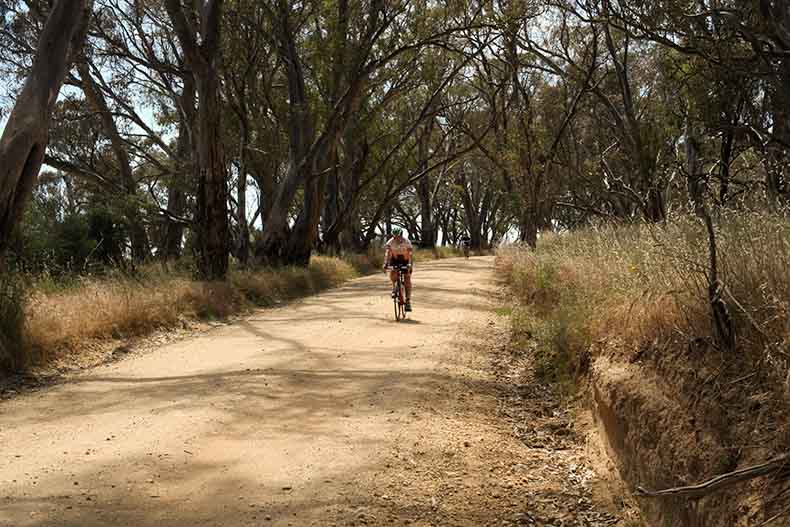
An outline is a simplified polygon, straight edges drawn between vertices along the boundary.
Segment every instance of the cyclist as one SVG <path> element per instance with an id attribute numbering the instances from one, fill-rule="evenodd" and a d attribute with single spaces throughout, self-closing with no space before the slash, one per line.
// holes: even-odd
<path id="1" fill-rule="evenodd" d="M 471 244 L 471 240 L 469 236 L 465 233 L 461 238 L 459 243 L 464 254 L 467 258 L 469 257 L 469 253 Z"/>
<path id="2" fill-rule="evenodd" d="M 385 248 L 384 267 L 385 271 L 388 267 L 399 265 L 408 265 L 408 271 L 405 276 L 405 281 L 406 299 L 405 310 L 408 312 L 412 311 L 411 304 L 411 292 L 412 288 L 411 277 L 413 266 L 413 248 L 411 242 L 403 236 L 403 230 L 397 227 L 392 230 L 393 237 L 387 242 Z M 398 271 L 391 269 L 390 274 L 394 295 L 395 285 L 398 279 Z"/>

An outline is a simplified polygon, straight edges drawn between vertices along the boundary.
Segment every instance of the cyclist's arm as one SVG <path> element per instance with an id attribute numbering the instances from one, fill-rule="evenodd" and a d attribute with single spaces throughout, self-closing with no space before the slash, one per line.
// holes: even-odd
<path id="1" fill-rule="evenodd" d="M 389 266 L 390 258 L 391 257 L 391 253 L 389 245 L 388 244 L 385 248 L 384 264 L 384 268 L 385 267 Z"/>

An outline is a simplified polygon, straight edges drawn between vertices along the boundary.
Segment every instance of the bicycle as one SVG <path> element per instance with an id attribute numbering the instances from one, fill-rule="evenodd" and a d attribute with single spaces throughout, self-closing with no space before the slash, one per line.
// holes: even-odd
<path id="1" fill-rule="evenodd" d="M 462 247 L 464 256 L 468 259 L 470 255 L 470 244 L 468 243 L 462 243 Z"/>
<path id="2" fill-rule="evenodd" d="M 405 277 L 409 270 L 409 265 L 400 264 L 402 265 L 388 266 L 386 270 L 394 270 L 398 272 L 398 278 L 395 284 L 395 288 L 392 293 L 396 322 L 406 318 L 405 284 Z"/>

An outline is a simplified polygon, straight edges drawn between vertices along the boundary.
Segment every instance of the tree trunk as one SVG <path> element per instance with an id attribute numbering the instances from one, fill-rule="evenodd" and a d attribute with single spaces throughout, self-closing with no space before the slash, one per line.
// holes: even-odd
<path id="1" fill-rule="evenodd" d="M 369 153 L 367 139 L 357 122 L 355 126 L 351 126 L 346 130 L 344 139 L 345 151 L 339 170 L 338 182 L 339 188 L 337 192 L 338 209 L 331 222 L 327 222 L 328 229 L 324 234 L 324 245 L 331 250 L 338 251 L 350 250 L 355 251 L 362 251 L 364 244 L 358 225 L 358 207 L 360 195 L 360 180 L 365 170 Z M 332 200 L 331 179 L 327 195 Z"/>
<path id="2" fill-rule="evenodd" d="M 420 246 L 424 248 L 431 248 L 435 246 L 436 240 L 436 229 L 435 229 L 431 199 L 431 183 L 427 176 L 419 181 L 417 187 L 420 204 L 420 228 L 422 236 Z"/>
<path id="3" fill-rule="evenodd" d="M 537 248 L 538 234 L 540 228 L 542 216 L 541 211 L 541 197 L 543 190 L 544 173 L 545 167 L 543 167 L 532 177 L 532 191 L 529 202 L 529 206 L 526 212 L 526 220 L 524 225 L 525 231 L 522 235 L 525 241 L 533 250 Z"/>
<path id="4" fill-rule="evenodd" d="M 334 101 L 332 113 L 326 120 L 321 133 L 316 132 L 317 113 L 311 108 L 304 77 L 302 62 L 297 49 L 296 38 L 299 30 L 291 19 L 292 4 L 284 0 L 278 0 L 271 12 L 276 30 L 277 50 L 285 66 L 289 100 L 289 171 L 278 191 L 278 197 L 266 221 L 261 241 L 256 247 L 256 259 L 265 263 L 275 264 L 304 263 L 317 239 L 317 228 L 323 203 L 326 183 L 326 169 L 331 166 L 330 151 L 347 130 L 351 116 L 358 107 L 368 74 L 364 69 L 351 67 L 352 60 L 347 58 L 345 48 L 347 41 L 346 27 L 349 3 L 344 0 L 338 2 L 338 23 L 335 36 L 339 37 L 334 54 L 334 68 L 330 102 Z M 297 192 L 304 185 L 306 209 L 301 212 L 293 233 L 288 229 L 288 215 Z M 381 2 L 372 2 L 368 23 L 375 27 L 383 8 Z M 379 34 L 371 30 L 367 38 L 377 39 Z M 347 77 L 348 72 L 354 72 L 354 77 Z"/>
<path id="5" fill-rule="evenodd" d="M 432 188 L 430 177 L 426 175 L 417 184 L 415 189 L 420 203 L 420 228 L 421 234 L 420 247 L 425 248 L 434 248 L 436 241 L 436 231 L 432 215 L 433 204 L 431 199 L 432 195 Z M 420 136 L 418 147 L 418 171 L 422 171 L 428 168 L 428 145 L 433 127 L 433 119 L 427 127 L 427 131 Z"/>
<path id="6" fill-rule="evenodd" d="M 470 244 L 471 248 L 479 250 L 482 246 L 482 238 L 481 234 L 482 218 L 480 203 L 486 201 L 487 197 L 482 200 L 480 198 L 481 185 L 478 176 L 475 175 L 470 182 L 462 168 L 458 173 L 457 182 L 458 186 L 462 189 L 461 195 L 464 211 L 466 218 L 466 224 L 469 230 Z M 489 188 L 486 195 L 491 194 Z M 481 207 L 487 207 L 484 203 Z"/>
<path id="7" fill-rule="evenodd" d="M 389 238 L 392 237 L 393 224 L 392 217 L 392 206 L 386 207 L 385 216 L 385 237 Z"/>
<path id="8" fill-rule="evenodd" d="M 452 218 L 450 223 L 450 227 L 448 231 L 449 240 L 452 246 L 457 246 L 460 237 L 458 229 L 458 209 L 455 209 L 452 214 Z"/>
<path id="9" fill-rule="evenodd" d="M 660 189 L 655 186 L 655 182 L 651 182 L 647 192 L 646 203 L 646 219 L 653 223 L 658 223 L 663 222 L 666 218 L 666 205 L 664 202 L 663 194 Z"/>
<path id="10" fill-rule="evenodd" d="M 719 205 L 726 206 L 729 196 L 730 174 L 734 140 L 734 132 L 729 128 L 722 139 L 720 163 L 720 170 Z"/>
<path id="11" fill-rule="evenodd" d="M 276 193 L 276 186 L 275 175 L 278 164 L 257 151 L 248 152 L 248 156 L 247 160 L 251 170 L 251 177 L 255 180 L 260 192 L 260 200 L 258 208 L 258 212 L 263 227 L 265 228 L 266 219 L 269 215 Z"/>
<path id="12" fill-rule="evenodd" d="M 237 257 L 242 266 L 247 266 L 250 254 L 250 237 L 249 226 L 247 218 L 247 202 L 246 198 L 247 186 L 247 149 L 249 141 L 249 126 L 245 117 L 241 117 L 241 132 L 239 152 L 239 169 L 237 191 L 239 238 L 237 248 Z"/>
<path id="13" fill-rule="evenodd" d="M 277 16 L 274 21 L 277 27 L 278 52 L 286 65 L 289 102 L 288 132 L 289 138 L 289 165 L 287 173 L 280 185 L 268 215 L 265 217 L 263 234 L 255 249 L 256 260 L 260 263 L 272 265 L 289 264 L 289 248 L 291 236 L 288 220 L 290 210 L 298 189 L 311 178 L 312 159 L 308 159 L 310 148 L 314 140 L 314 122 L 307 95 L 302 65 L 296 46 L 294 31 L 290 18 L 290 6 L 283 0 L 277 2 Z"/>
<path id="14" fill-rule="evenodd" d="M 221 133 L 221 106 L 219 92 L 219 78 L 212 62 L 210 67 L 198 76 L 197 83 L 199 101 L 198 118 L 198 139 L 197 204 L 195 217 L 196 229 L 196 244 L 198 272 L 205 280 L 220 280 L 225 278 L 228 268 L 229 233 L 227 204 L 228 190 L 226 168 Z"/>
<path id="15" fill-rule="evenodd" d="M 705 196 L 704 192 L 705 180 L 699 155 L 700 150 L 698 137 L 693 125 L 689 122 L 687 118 L 685 137 L 687 164 L 687 181 L 689 196 L 695 212 L 705 227 L 708 237 L 709 260 L 708 265 L 708 298 L 715 337 L 721 348 L 727 351 L 734 351 L 736 346 L 736 338 L 735 327 L 729 313 L 728 307 L 722 296 L 723 286 L 718 275 L 718 262 L 717 245 L 714 224 L 705 202 Z"/>
<path id="16" fill-rule="evenodd" d="M 49 126 L 52 112 L 71 60 L 73 50 L 81 49 L 92 7 L 92 0 L 58 0 L 50 12 L 39 40 L 31 71 L 8 119 L 0 139 L 0 256 L 8 246 L 12 231 L 18 222 L 36 183 L 49 138 Z"/>
<path id="17" fill-rule="evenodd" d="M 179 111 L 179 135 L 177 141 L 177 152 L 176 169 L 170 182 L 168 190 L 167 213 L 163 244 L 161 249 L 163 259 L 168 260 L 180 258 L 181 254 L 185 225 L 181 219 L 185 213 L 187 204 L 186 195 L 189 179 L 187 175 L 193 173 L 194 160 L 193 155 L 195 150 L 193 135 L 195 128 L 195 85 L 194 78 L 191 73 L 185 73 L 183 77 L 184 86 L 178 101 Z"/>
<path id="18" fill-rule="evenodd" d="M 330 171 L 327 178 L 326 185 L 326 197 L 324 205 L 324 211 L 322 216 L 324 239 L 324 249 L 331 254 L 340 254 L 342 250 L 340 238 L 340 230 L 337 224 L 340 214 L 340 194 L 341 190 L 340 179 L 340 169 L 338 165 L 339 153 L 336 146 L 330 150 L 331 163 L 334 167 Z"/>
<path id="19" fill-rule="evenodd" d="M 198 275 L 204 280 L 221 280 L 226 277 L 228 266 L 229 232 L 227 203 L 228 186 L 221 131 L 221 107 L 217 62 L 220 58 L 222 0 L 206 0 L 200 8 L 200 30 L 196 29 L 194 17 L 185 14 L 180 0 L 166 0 L 165 6 L 185 55 L 187 64 L 192 70 L 195 77 L 198 98 L 196 156 L 197 199 L 195 217 L 195 250 Z"/>
<path id="20" fill-rule="evenodd" d="M 304 205 L 291 234 L 284 258 L 287 263 L 305 266 L 309 265 L 312 250 L 318 238 L 318 231 L 325 193 L 326 183 L 326 175 L 313 179 L 305 185 L 304 200 Z"/>
<path id="21" fill-rule="evenodd" d="M 643 140 L 642 133 L 643 126 L 636 108 L 631 84 L 628 59 L 629 55 L 630 35 L 626 32 L 623 43 L 624 48 L 623 52 L 619 53 L 612 35 L 610 25 L 606 22 L 603 26 L 606 44 L 617 78 L 623 105 L 622 112 L 617 110 L 611 100 L 599 91 L 595 91 L 609 108 L 627 147 L 631 158 L 635 164 L 634 171 L 638 178 L 638 184 L 643 195 L 639 197 L 641 211 L 645 220 L 654 223 L 663 222 L 666 218 L 666 207 L 663 194 L 658 185 L 654 163 L 655 157 Z M 608 3 L 604 3 L 605 10 L 608 15 Z"/>

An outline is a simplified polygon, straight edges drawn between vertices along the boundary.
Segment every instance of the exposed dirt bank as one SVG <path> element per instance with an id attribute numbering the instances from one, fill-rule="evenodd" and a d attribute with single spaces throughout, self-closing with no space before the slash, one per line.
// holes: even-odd
<path id="1" fill-rule="evenodd" d="M 782 441 L 782 428 L 777 420 L 783 418 L 781 397 L 773 395 L 769 384 L 753 384 L 758 375 L 725 366 L 733 360 L 710 350 L 689 359 L 686 352 L 663 351 L 652 358 L 627 358 L 624 353 L 602 353 L 593 361 L 590 378 L 590 398 L 611 458 L 616 461 L 622 475 L 632 489 L 640 486 L 652 491 L 700 484 L 714 477 L 759 464 L 786 450 L 788 443 Z M 788 503 L 789 483 L 785 466 L 766 476 L 734 484 L 701 497 L 679 496 L 640 498 L 638 503 L 651 526 L 725 527 L 790 526 Z"/>

